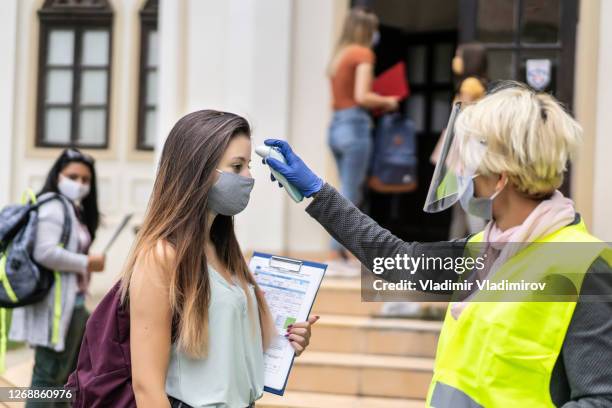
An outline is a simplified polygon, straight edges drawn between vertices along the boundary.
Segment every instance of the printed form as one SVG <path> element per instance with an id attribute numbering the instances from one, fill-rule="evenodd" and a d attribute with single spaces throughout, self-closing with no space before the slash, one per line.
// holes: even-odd
<path id="1" fill-rule="evenodd" d="M 255 252 L 249 266 L 261 290 L 265 292 L 265 297 L 272 313 L 278 334 L 266 352 L 264 360 L 265 368 L 265 390 L 282 396 L 294 358 L 294 350 L 285 336 L 287 326 L 295 322 L 304 321 L 308 318 L 327 265 L 275 256 Z"/>

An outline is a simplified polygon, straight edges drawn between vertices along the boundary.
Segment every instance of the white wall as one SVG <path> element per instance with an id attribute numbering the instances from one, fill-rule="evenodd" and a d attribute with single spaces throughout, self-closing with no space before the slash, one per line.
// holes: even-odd
<path id="1" fill-rule="evenodd" d="M 308 0 L 296 0 L 294 9 L 291 104 L 291 124 L 290 141 L 293 147 L 314 172 L 324 179 L 329 174 L 328 167 L 335 165 L 331 162 L 327 140 L 327 128 L 331 115 L 331 94 L 326 71 L 335 41 L 338 23 L 341 18 L 340 14 L 348 9 L 348 1 Z M 290 252 L 297 254 L 324 251 L 329 247 L 329 236 L 320 225 L 305 213 L 304 209 L 310 200 L 297 205 L 286 200 L 288 206 L 287 229 L 287 245 Z"/>
<path id="2" fill-rule="evenodd" d="M 593 231 L 595 235 L 604 240 L 612 243 L 612 183 L 610 177 L 612 173 L 612 162 L 610 158 L 612 154 L 612 82 L 609 77 L 612 72 L 612 26 L 610 22 L 612 18 L 612 1 L 606 0 L 601 2 L 600 19 L 599 52 L 597 115 L 595 149 L 593 207 Z"/>
<path id="3" fill-rule="evenodd" d="M 159 33 L 159 63 L 158 86 L 159 103 L 158 108 L 156 148 L 156 163 L 158 160 L 166 137 L 174 124 L 184 111 L 184 67 L 185 63 L 184 52 L 185 29 L 184 25 L 185 13 L 185 0 L 168 1 L 162 0 L 159 4 L 158 29 Z"/>
<path id="4" fill-rule="evenodd" d="M 2 63 L 0 63 L 0 174 L 0 208 L 9 203 L 11 195 L 12 155 L 12 141 L 14 136 L 13 119 L 14 112 L 13 108 L 14 104 L 16 53 L 17 17 L 17 0 L 5 0 L 0 3 L 0 55 L 2 55 Z"/>
<path id="5" fill-rule="evenodd" d="M 339 10 L 345 11 L 348 1 L 308 0 L 232 0 L 226 1 L 204 0 L 161 1 L 162 63 L 160 71 L 160 86 L 168 91 L 169 99 L 161 97 L 158 153 L 170 128 L 181 115 L 197 109 L 211 108 L 231 111 L 246 116 L 253 128 L 253 147 L 267 138 L 287 138 L 306 162 L 324 178 L 330 163 L 326 139 L 326 131 L 330 113 L 329 84 L 324 73 L 336 34 Z M 252 172 L 256 181 L 249 208 L 237 217 L 238 235 L 243 248 L 277 252 L 308 252 L 324 250 L 330 238 L 303 210 L 307 202 L 295 205 L 282 190 L 268 181 L 268 171 L 254 155 L 252 162 Z M 185 81 L 176 81 L 177 72 Z"/>
<path id="6" fill-rule="evenodd" d="M 172 124 L 183 114 L 200 109 L 215 109 L 231 111 L 246 117 L 253 127 L 253 146 L 259 145 L 267 137 L 287 137 L 289 130 L 290 55 L 292 2 L 282 0 L 231 0 L 227 1 L 205 0 L 161 0 L 162 56 L 159 82 L 166 88 L 165 81 L 176 84 L 172 100 L 168 102 L 162 97 L 160 103 L 162 127 L 157 148 L 158 153 Z M 248 209 L 237 217 L 237 232 L 243 248 L 276 251 L 282 250 L 285 244 L 284 231 L 285 213 L 284 198 L 275 186 L 267 180 L 267 172 L 258 159 L 253 157 L 252 174 L 257 179 Z M 172 60 L 162 57 L 171 53 L 174 47 L 184 47 L 183 53 Z M 176 83 L 174 76 L 178 72 L 184 75 L 184 83 Z"/>

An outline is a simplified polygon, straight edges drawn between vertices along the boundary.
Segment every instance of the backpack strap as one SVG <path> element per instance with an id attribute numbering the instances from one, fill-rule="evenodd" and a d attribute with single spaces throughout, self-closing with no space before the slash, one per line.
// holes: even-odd
<path id="1" fill-rule="evenodd" d="M 60 246 L 64 247 L 67 246 L 72 226 L 71 224 L 72 222 L 69 212 L 68 204 L 66 203 L 66 199 L 58 193 L 54 193 L 42 200 L 37 200 L 35 196 L 32 202 L 32 209 L 38 209 L 42 205 L 48 202 L 56 199 L 60 201 L 63 207 L 64 211 L 64 223 L 62 233 L 60 240 Z"/>
<path id="2" fill-rule="evenodd" d="M 61 295 L 62 291 L 61 276 L 60 272 L 57 270 L 53 270 L 54 278 L 54 295 L 53 318 L 51 341 L 52 344 L 57 344 L 59 341 L 59 337 L 61 318 Z M 64 208 L 64 222 L 62 234 L 60 240 L 59 246 L 63 248 L 67 246 L 72 225 L 68 206 L 64 198 L 61 195 L 57 194 L 53 198 L 59 199 Z"/>
<path id="3" fill-rule="evenodd" d="M 33 202 L 31 203 L 36 204 L 37 200 L 37 198 L 35 194 L 31 188 L 27 188 L 22 194 L 21 201 L 22 205 L 24 205 L 28 203 L 28 201 Z"/>
<path id="4" fill-rule="evenodd" d="M 61 295 L 62 291 L 61 274 L 58 270 L 53 270 L 54 280 L 54 293 L 53 314 L 51 340 L 51 344 L 57 344 L 59 340 L 60 327 L 62 310 L 61 305 Z M 64 249 L 67 245 L 69 240 L 72 227 L 72 221 L 69 212 L 68 204 L 66 203 L 66 199 L 59 194 L 55 193 L 55 194 L 38 202 L 34 201 L 34 206 L 38 207 L 46 202 L 57 199 L 61 202 L 64 209 L 64 223 L 61 237 L 58 245 Z"/>

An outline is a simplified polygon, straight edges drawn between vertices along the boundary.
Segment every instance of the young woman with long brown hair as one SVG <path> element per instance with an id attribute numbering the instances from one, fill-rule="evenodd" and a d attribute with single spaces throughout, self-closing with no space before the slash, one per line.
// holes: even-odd
<path id="1" fill-rule="evenodd" d="M 154 186 L 145 217 L 122 276 L 122 297 L 130 302 L 130 341 L 133 387 L 138 407 L 249 407 L 262 395 L 264 374 L 263 357 L 264 351 L 274 337 L 280 335 L 287 337 L 299 355 L 309 343 L 311 325 L 319 318 L 313 317 L 307 322 L 296 323 L 284 334 L 277 334 L 264 297 L 248 268 L 235 235 L 232 217 L 247 206 L 254 181 L 248 168 L 251 156 L 250 127 L 244 118 L 230 113 L 205 110 L 191 113 L 180 119 L 171 131 L 164 146 Z"/>

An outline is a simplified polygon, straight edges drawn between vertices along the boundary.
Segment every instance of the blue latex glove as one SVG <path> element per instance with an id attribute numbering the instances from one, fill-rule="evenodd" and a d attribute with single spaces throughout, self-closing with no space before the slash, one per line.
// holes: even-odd
<path id="1" fill-rule="evenodd" d="M 292 150 L 289 144 L 285 140 L 271 139 L 264 140 L 265 145 L 272 146 L 279 148 L 287 163 L 286 165 L 276 159 L 270 158 L 266 159 L 266 163 L 273 169 L 281 174 L 306 197 L 310 197 L 321 189 L 323 185 L 323 180 L 313 173 L 297 155 Z"/>

